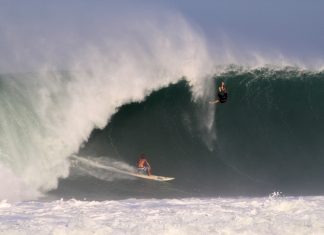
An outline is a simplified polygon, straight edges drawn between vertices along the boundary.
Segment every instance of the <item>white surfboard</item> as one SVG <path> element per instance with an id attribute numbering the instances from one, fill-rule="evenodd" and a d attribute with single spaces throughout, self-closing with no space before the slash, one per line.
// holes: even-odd
<path id="1" fill-rule="evenodd" d="M 168 177 L 153 175 L 149 175 L 151 176 L 142 174 L 131 173 L 127 172 L 127 174 L 137 177 L 151 180 L 160 181 L 168 181 L 176 179 L 172 177 Z"/>
<path id="2" fill-rule="evenodd" d="M 131 172 L 119 169 L 118 169 L 114 167 L 103 165 L 97 162 L 84 158 L 73 155 L 71 157 L 79 161 L 92 166 L 95 167 L 99 168 L 104 169 L 115 172 L 132 176 L 136 177 L 141 178 L 158 181 L 169 181 L 174 179 L 176 178 L 170 177 L 158 176 L 154 175 L 150 175 L 150 176 L 142 174 L 136 173 Z"/>

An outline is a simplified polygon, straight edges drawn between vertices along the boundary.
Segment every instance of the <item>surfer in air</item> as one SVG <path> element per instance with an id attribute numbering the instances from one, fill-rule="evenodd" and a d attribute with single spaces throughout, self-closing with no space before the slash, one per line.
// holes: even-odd
<path id="1" fill-rule="evenodd" d="M 210 104 L 225 103 L 227 100 L 227 90 L 225 86 L 225 83 L 222 81 L 220 86 L 218 87 L 218 91 L 217 93 L 218 99 L 209 102 Z"/>
<path id="2" fill-rule="evenodd" d="M 143 174 L 147 174 L 149 177 L 151 174 L 151 167 L 147 160 L 145 156 L 145 154 L 141 154 L 139 159 L 137 163 L 137 168 L 139 172 Z"/>

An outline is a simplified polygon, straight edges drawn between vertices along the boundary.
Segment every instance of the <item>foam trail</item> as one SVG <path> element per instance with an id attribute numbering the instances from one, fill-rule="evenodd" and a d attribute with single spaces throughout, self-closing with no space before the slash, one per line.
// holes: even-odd
<path id="1" fill-rule="evenodd" d="M 130 178 L 135 172 L 135 171 L 134 167 L 132 167 L 124 163 L 118 162 L 111 162 L 106 158 L 100 160 L 104 160 L 104 163 L 102 163 L 88 159 L 89 158 L 79 157 L 75 155 L 74 154 L 71 158 L 71 159 L 76 161 L 75 164 L 84 171 L 93 176 L 100 179 L 105 180 L 111 181 L 117 178 Z M 101 169 L 106 170 L 102 173 L 98 174 L 98 169 Z M 113 174 L 108 174 L 111 173 Z"/>

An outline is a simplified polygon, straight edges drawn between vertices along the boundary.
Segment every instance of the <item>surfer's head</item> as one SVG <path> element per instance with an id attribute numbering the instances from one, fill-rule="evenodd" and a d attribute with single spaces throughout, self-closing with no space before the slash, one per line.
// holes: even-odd
<path id="1" fill-rule="evenodd" d="M 145 159 L 146 157 L 146 156 L 143 152 L 140 156 L 140 159 Z"/>

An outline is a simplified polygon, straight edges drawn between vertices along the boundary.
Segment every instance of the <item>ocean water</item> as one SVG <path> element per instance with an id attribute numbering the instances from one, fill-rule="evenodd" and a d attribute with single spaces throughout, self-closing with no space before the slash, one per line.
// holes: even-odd
<path id="1" fill-rule="evenodd" d="M 77 200 L 56 200 L 48 202 L 38 201 L 11 203 L 4 201 L 0 203 L 1 220 L 0 225 L 0 234 L 118 234 L 191 234 L 292 234 L 323 234 L 324 230 L 324 197 L 280 197 L 280 193 L 275 193 L 269 197 L 257 198 L 194 198 L 172 199 L 137 199 L 97 201 Z"/>
<path id="2" fill-rule="evenodd" d="M 89 139 L 79 151 L 78 155 L 102 164 L 119 167 L 130 167 L 134 165 L 139 155 L 143 152 L 147 154 L 155 174 L 175 177 L 177 179 L 168 186 L 166 196 L 244 196 L 265 196 L 275 191 L 282 191 L 287 195 L 294 196 L 321 195 L 323 191 L 323 165 L 324 167 L 322 136 L 324 132 L 324 105 L 323 101 L 324 77 L 323 72 L 305 71 L 295 68 L 286 68 L 278 70 L 267 68 L 246 71 L 238 66 L 209 79 L 214 82 L 210 87 L 215 89 L 220 80 L 226 82 L 229 92 L 228 103 L 208 107 L 208 99 L 195 98 L 190 85 L 185 79 L 152 93 L 142 102 L 129 103 L 121 106 L 105 128 L 94 130 Z M 165 193 L 166 187 L 155 189 L 156 185 L 148 183 L 140 186 L 148 189 L 148 194 L 155 197 Z M 101 181 L 97 184 L 104 183 L 118 191 L 117 180 L 110 183 L 106 172 L 99 173 L 106 181 Z M 61 183 L 71 188 L 83 183 L 76 177 Z M 99 170 L 89 166 L 79 164 L 77 170 L 82 169 L 90 174 Z M 138 187 L 134 182 L 134 193 Z M 92 174 L 92 177 L 97 178 L 98 174 Z M 209 99 L 214 99 L 213 94 Z"/>
<path id="3" fill-rule="evenodd" d="M 237 56 L 225 47 L 217 55 L 216 48 L 211 48 L 199 29 L 175 12 L 161 12 L 157 7 L 154 11 L 125 14 L 123 3 L 119 7 L 122 15 L 110 8 L 109 14 L 96 5 L 97 14 L 70 15 L 72 11 L 61 11 L 44 8 L 44 12 L 29 21 L 32 5 L 26 4 L 19 13 L 23 20 L 12 20 L 11 11 L 3 11 L 0 30 L 0 50 L 4 52 L 0 64 L 0 234 L 245 234 L 324 234 L 323 205 L 324 185 L 323 181 L 324 155 L 323 139 L 324 127 L 324 75 L 322 63 L 315 58 L 304 65 L 282 56 L 270 59 L 251 52 L 254 56 Z M 134 172 L 138 155 L 146 153 L 154 174 L 176 178 L 172 181 L 164 183 L 130 177 L 125 171 Z M 208 102 L 216 98 L 216 90 L 222 80 L 228 88 L 228 102 L 211 106 Z M 10 4 L 4 4 L 3 9 L 13 9 Z M 48 21 L 42 18 L 48 14 Z"/>
<path id="4" fill-rule="evenodd" d="M 11 171 L 3 166 L 2 175 L 7 178 L 2 186 L 2 200 L 0 204 L 0 234 L 149 234 L 153 232 L 157 234 L 324 234 L 323 185 L 322 178 L 323 152 L 322 141 L 324 109 L 322 101 L 324 81 L 323 73 L 292 68 L 275 69 L 266 67 L 259 69 L 246 69 L 236 66 L 209 78 L 212 90 L 221 80 L 226 82 L 229 93 L 228 101 L 224 104 L 213 106 L 205 104 L 216 95 L 213 91 L 211 96 L 195 96 L 193 88 L 185 78 L 148 94 L 142 101 L 128 102 L 118 107 L 106 126 L 95 128 L 74 154 L 63 155 L 58 160 L 47 155 L 40 159 L 28 154 L 29 150 L 45 151 L 54 148 L 46 142 L 42 147 L 30 145 L 35 141 L 47 141 L 48 134 L 59 133 L 50 124 L 57 124 L 57 118 L 64 122 L 64 117 L 47 116 L 53 123 L 43 123 L 40 119 L 41 110 L 33 102 L 41 102 L 34 97 L 34 92 L 19 91 L 27 84 L 21 78 L 38 78 L 39 74 L 5 75 L 1 76 L 2 102 L 2 127 L 3 133 L 1 154 L 2 162 L 21 171 Z M 140 179 L 121 173 L 125 171 L 133 172 L 138 155 L 143 152 L 147 153 L 154 174 L 176 177 L 172 182 L 160 182 Z M 66 109 L 58 101 L 64 97 L 47 94 L 46 101 L 52 99 L 50 107 L 60 112 Z M 71 78 L 71 73 L 54 73 L 60 76 L 59 83 L 65 89 Z M 62 162 L 68 164 L 66 172 L 56 179 L 56 164 L 62 166 Z M 48 187 L 48 181 L 44 176 L 59 180 L 51 189 L 42 186 L 43 182 Z M 33 168 L 40 167 L 38 171 L 25 169 L 20 161 L 31 164 Z M 30 89 L 42 90 L 36 81 Z M 62 143 L 61 151 L 70 149 Z M 24 174 L 27 178 L 18 178 L 19 174 Z M 8 156 L 18 156 L 15 161 Z M 62 87 L 55 91 L 61 93 Z M 52 152 L 58 154 L 56 147 Z M 9 92 L 11 88 L 17 92 Z"/>

